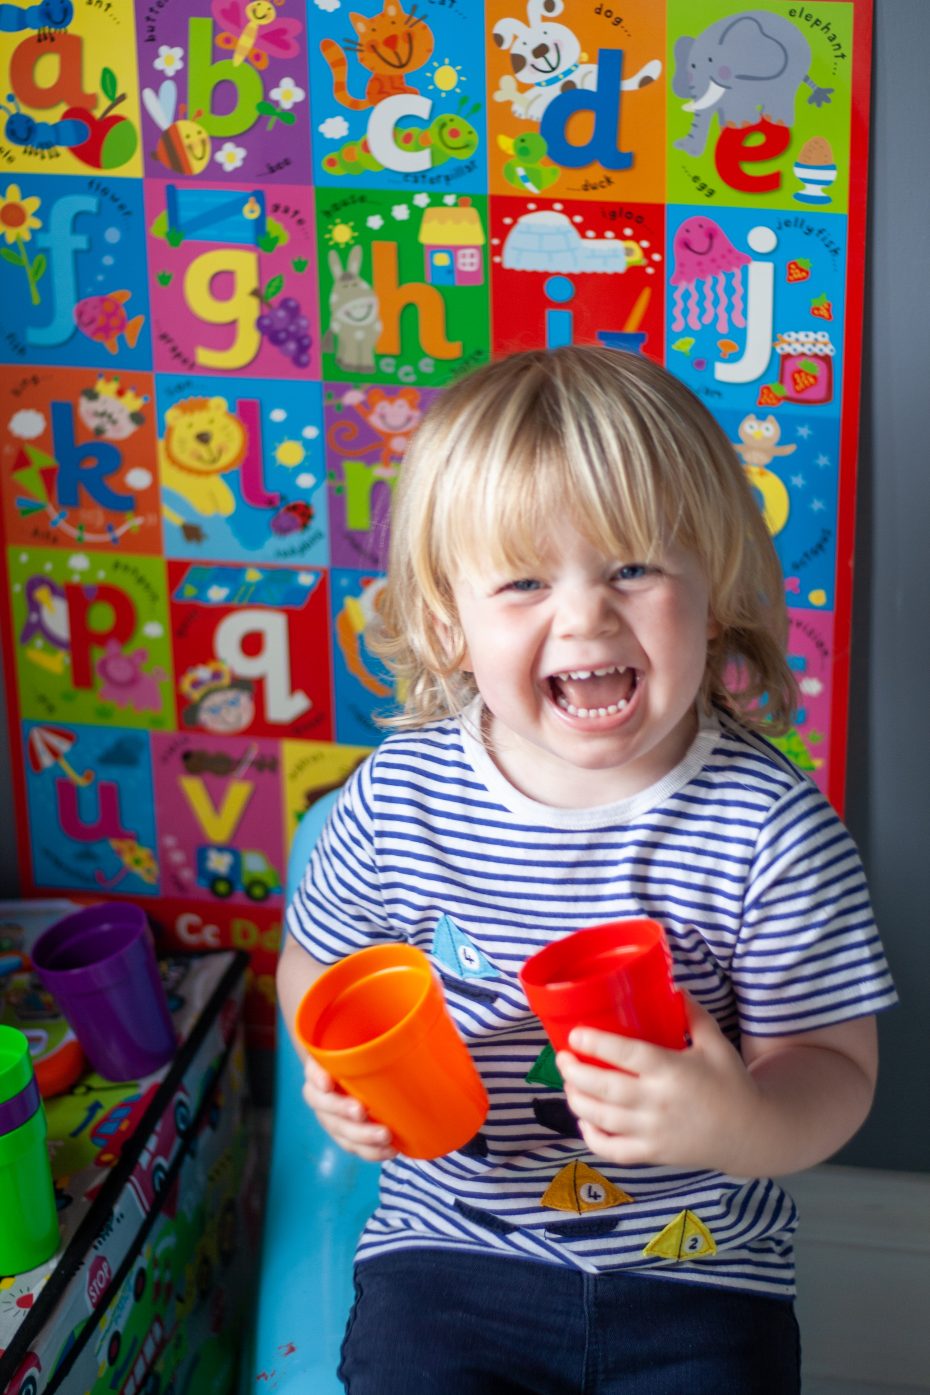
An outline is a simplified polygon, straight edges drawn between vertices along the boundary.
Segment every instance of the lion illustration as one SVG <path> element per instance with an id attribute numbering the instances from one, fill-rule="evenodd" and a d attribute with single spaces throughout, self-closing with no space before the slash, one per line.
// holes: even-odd
<path id="1" fill-rule="evenodd" d="M 159 442 L 159 465 L 162 488 L 182 497 L 196 514 L 204 518 L 216 515 L 227 517 L 235 510 L 235 497 L 221 476 L 241 465 L 248 451 L 248 434 L 242 422 L 231 413 L 224 397 L 191 397 L 178 402 L 166 410 L 164 435 Z M 204 540 L 203 530 L 165 504 L 163 510 L 166 520 L 180 527 L 187 541 L 200 542 Z"/>

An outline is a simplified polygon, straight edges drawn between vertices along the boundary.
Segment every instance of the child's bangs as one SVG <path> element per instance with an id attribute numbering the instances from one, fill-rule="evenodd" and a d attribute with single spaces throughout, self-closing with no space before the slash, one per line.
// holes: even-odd
<path id="1" fill-rule="evenodd" d="M 632 489 L 619 471 L 604 472 L 576 455 L 547 452 L 542 458 L 522 459 L 512 454 L 503 470 L 486 472 L 483 489 L 473 490 L 468 499 L 448 511 L 445 536 L 435 539 L 443 556 L 455 559 L 455 568 L 467 575 L 530 574 L 545 561 L 554 529 L 567 522 L 608 558 L 647 561 L 657 557 L 670 538 L 671 522 L 667 507 L 647 481 L 643 487 Z"/>
<path id="2" fill-rule="evenodd" d="M 578 532 L 607 557 L 620 561 L 649 563 L 657 560 L 676 533 L 671 504 L 663 499 L 655 489 L 653 480 L 647 480 L 638 488 L 626 477 L 618 477 L 616 471 L 605 488 L 601 479 L 587 479 L 590 488 L 587 497 L 580 495 L 571 519 Z"/>
<path id="3" fill-rule="evenodd" d="M 532 572 L 542 561 L 548 545 L 552 523 L 565 509 L 565 481 L 558 469 L 539 467 L 532 461 L 522 462 L 511 457 L 506 468 L 494 472 L 495 478 L 486 477 L 484 489 L 472 495 L 466 507 L 456 511 L 455 534 L 450 552 L 465 575 Z"/>

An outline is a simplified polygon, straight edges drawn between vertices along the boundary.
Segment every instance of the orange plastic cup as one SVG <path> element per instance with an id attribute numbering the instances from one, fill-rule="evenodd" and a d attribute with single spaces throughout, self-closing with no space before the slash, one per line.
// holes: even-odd
<path id="1" fill-rule="evenodd" d="M 397 1151 L 413 1158 L 436 1158 L 463 1146 L 479 1131 L 488 1111 L 488 1097 L 471 1057 L 448 1012 L 441 987 L 426 955 L 412 945 L 379 945 L 353 953 L 324 971 L 303 997 L 296 1015 L 296 1033 L 310 1054 L 346 1092 L 363 1103 L 372 1118 L 390 1129 Z"/>

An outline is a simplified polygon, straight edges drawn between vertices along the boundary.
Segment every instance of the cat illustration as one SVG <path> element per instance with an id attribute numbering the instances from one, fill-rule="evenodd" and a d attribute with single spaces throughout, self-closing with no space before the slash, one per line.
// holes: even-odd
<path id="1" fill-rule="evenodd" d="M 361 66 L 371 73 L 363 99 L 356 98 L 347 89 L 348 58 L 339 44 L 328 38 L 321 41 L 320 50 L 332 73 L 335 100 L 351 110 L 361 110 L 373 107 L 386 98 L 403 93 L 417 93 L 406 80 L 405 75 L 423 66 L 433 53 L 434 37 L 427 23 L 415 15 L 415 5 L 407 13 L 396 0 L 385 0 L 381 13 L 372 17 L 350 12 L 349 18 L 357 37 L 346 45 L 356 56 Z"/>

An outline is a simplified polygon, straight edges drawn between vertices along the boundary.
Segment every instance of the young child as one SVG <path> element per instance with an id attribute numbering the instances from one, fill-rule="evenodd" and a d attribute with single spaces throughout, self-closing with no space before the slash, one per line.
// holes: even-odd
<path id="1" fill-rule="evenodd" d="M 382 1162 L 380 1204 L 361 1237 L 341 1374 L 350 1395 L 583 1395 L 788 1395 L 799 1390 L 799 1345 L 792 1305 L 794 1205 L 772 1176 L 815 1165 L 836 1151 L 866 1118 L 877 1072 L 874 1012 L 895 1001 L 856 847 L 825 799 L 760 733 L 787 727 L 796 696 L 786 659 L 783 583 L 770 538 L 730 443 L 699 401 L 673 376 L 640 355 L 576 347 L 514 355 L 459 380 L 431 407 L 407 454 L 395 503 L 381 650 L 406 697 L 395 731 L 347 782 L 290 909 L 277 983 L 286 1022 L 323 966 L 376 941 L 409 941 L 428 952 L 491 1099 L 483 1130 L 464 1150 L 427 1163 L 396 1155 L 386 1130 L 308 1060 L 304 1095 L 333 1139 L 354 1154 Z M 598 922 L 643 915 L 661 921 L 670 943 L 677 985 L 688 992 L 691 1045 L 680 1053 L 579 1027 L 555 1062 L 517 980 L 523 961 L 554 938 Z"/>

